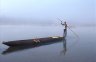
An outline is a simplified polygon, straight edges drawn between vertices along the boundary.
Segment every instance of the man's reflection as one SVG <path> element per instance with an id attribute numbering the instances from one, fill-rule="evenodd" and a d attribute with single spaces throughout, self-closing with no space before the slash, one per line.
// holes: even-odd
<path id="1" fill-rule="evenodd" d="M 64 37 L 63 40 L 63 50 L 61 52 L 62 54 L 63 52 L 64 56 L 67 50 L 66 45 L 66 39 L 67 33 L 67 29 L 64 29 L 63 36 Z"/>
<path id="2" fill-rule="evenodd" d="M 64 53 L 64 56 L 67 50 L 66 45 L 66 39 L 64 39 L 63 42 L 63 49 L 62 53 Z"/>

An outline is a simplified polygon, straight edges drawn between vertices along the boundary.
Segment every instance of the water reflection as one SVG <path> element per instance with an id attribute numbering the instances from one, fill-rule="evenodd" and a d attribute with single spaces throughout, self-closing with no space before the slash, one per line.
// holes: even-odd
<path id="1" fill-rule="evenodd" d="M 28 46 L 29 45 L 25 46 L 18 46 L 10 47 L 1 53 L 3 54 L 3 55 L 15 52 L 24 50 L 34 48 L 46 45 L 57 43 L 62 41 L 57 41 L 56 42 L 52 42 L 44 43 L 43 44 L 41 43 L 42 44 Z M 62 54 L 63 52 L 65 56 L 65 54 L 67 49 L 66 48 L 66 40 L 67 30 L 64 29 L 63 36 L 64 37 L 63 40 L 62 40 L 63 45 L 63 49 Z"/>
<path id="2" fill-rule="evenodd" d="M 65 55 L 67 50 L 66 43 L 66 39 L 67 33 L 67 29 L 62 30 L 64 31 L 63 34 L 64 39 L 62 40 L 63 44 L 63 49 L 60 54 L 64 54 Z"/>
<path id="3" fill-rule="evenodd" d="M 67 49 L 66 44 L 67 46 L 66 41 L 66 39 L 63 39 L 62 43 L 63 41 L 63 49 L 60 53 L 61 55 L 64 54 L 65 56 Z"/>
<path id="4" fill-rule="evenodd" d="M 20 51 L 28 49 L 35 48 L 42 46 L 51 44 L 60 42 L 62 41 L 55 41 L 57 42 L 52 42 L 46 43 L 35 45 L 27 46 L 29 45 L 25 46 L 18 46 L 10 47 L 1 53 L 4 55 L 4 54 L 8 54 L 14 52 Z"/>

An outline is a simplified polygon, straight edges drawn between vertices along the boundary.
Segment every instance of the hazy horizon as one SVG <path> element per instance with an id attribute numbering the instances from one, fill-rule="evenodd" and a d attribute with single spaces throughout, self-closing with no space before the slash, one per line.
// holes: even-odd
<path id="1" fill-rule="evenodd" d="M 23 24 L 27 25 L 25 24 L 40 25 L 57 25 L 61 22 L 59 21 L 55 18 L 60 18 L 60 19 L 68 22 L 69 24 L 74 25 L 91 25 L 96 26 L 96 7 L 95 9 L 96 3 L 95 5 L 96 1 L 94 0 L 45 0 L 47 1 L 43 0 L 38 1 L 40 0 L 0 0 L 0 25 L 5 24 L 18 24 L 16 25 L 20 24 L 23 25 L 21 24 L 25 25 Z"/>

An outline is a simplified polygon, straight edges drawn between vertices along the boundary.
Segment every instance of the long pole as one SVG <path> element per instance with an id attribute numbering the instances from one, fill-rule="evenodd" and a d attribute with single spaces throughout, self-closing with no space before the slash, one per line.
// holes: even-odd
<path id="1" fill-rule="evenodd" d="M 71 31 L 72 33 L 73 31 L 74 35 L 77 35 L 75 36 L 80 37 L 68 26 L 67 26 Z"/>
<path id="2" fill-rule="evenodd" d="M 68 26 L 67 26 L 71 31 L 72 32 L 73 32 L 76 37 L 80 37 Z M 57 18 L 60 22 L 61 21 L 62 24 L 62 20 L 58 19 L 60 18 Z"/>
<path id="3" fill-rule="evenodd" d="M 61 21 L 58 17 L 57 19 L 62 23 L 62 19 Z"/>

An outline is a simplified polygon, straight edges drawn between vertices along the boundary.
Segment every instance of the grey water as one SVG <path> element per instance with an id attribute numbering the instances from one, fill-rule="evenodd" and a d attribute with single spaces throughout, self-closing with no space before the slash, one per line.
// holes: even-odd
<path id="1" fill-rule="evenodd" d="M 96 27 L 74 27 L 70 28 L 78 35 L 78 37 L 71 31 L 68 29 L 67 36 L 65 41 L 60 41 L 62 42 L 58 41 L 57 43 L 53 43 L 48 45 L 43 45 L 38 47 L 32 48 L 32 47 L 23 49 L 17 48 L 19 49 L 14 49 L 14 51 L 8 52 L 7 51 L 7 50 L 9 47 L 1 43 L 4 42 L 15 40 L 21 40 L 28 39 L 39 38 L 55 36 L 63 36 L 63 27 L 59 26 L 40 26 L 24 25 L 0 25 L 0 62 L 96 62 Z M 4 54 L 4 51 L 6 51 L 6 54 Z"/>

